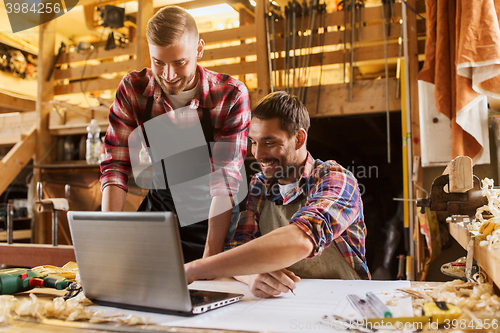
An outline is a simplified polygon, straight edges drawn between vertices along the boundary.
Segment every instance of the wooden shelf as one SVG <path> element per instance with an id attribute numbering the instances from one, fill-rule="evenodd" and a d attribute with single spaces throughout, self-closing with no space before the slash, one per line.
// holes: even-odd
<path id="1" fill-rule="evenodd" d="M 500 251 L 496 250 L 491 250 L 487 247 L 483 247 L 479 245 L 479 241 L 474 241 L 473 254 L 474 259 L 476 260 L 478 264 L 488 275 L 491 280 L 495 283 L 497 287 L 500 287 Z M 452 236 L 466 251 L 471 237 L 471 233 L 465 229 L 462 222 L 458 223 L 449 223 L 451 237 Z"/>
<path id="2" fill-rule="evenodd" d="M 20 240 L 31 239 L 32 237 L 32 231 L 30 230 L 13 230 L 13 240 Z M 7 232 L 5 231 L 1 231 L 0 234 L 0 242 L 5 242 L 7 239 Z"/>

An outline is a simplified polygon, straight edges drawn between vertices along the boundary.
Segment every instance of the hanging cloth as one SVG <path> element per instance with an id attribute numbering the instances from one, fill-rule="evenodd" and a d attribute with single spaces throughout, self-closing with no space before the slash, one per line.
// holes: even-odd
<path id="1" fill-rule="evenodd" d="M 489 149 L 487 96 L 500 98 L 500 30 L 499 25 L 500 1 L 496 0 L 426 0 L 426 28 L 425 63 L 418 77 L 419 95 L 419 103 L 423 166 L 438 165 L 445 165 L 452 159 L 458 156 L 470 156 L 476 165 L 490 163 Z"/>

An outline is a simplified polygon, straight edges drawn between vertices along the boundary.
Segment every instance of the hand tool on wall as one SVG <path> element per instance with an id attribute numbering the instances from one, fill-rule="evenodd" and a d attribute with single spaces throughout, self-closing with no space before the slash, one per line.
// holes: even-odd
<path id="1" fill-rule="evenodd" d="M 344 28 L 343 33 L 344 31 L 343 38 L 343 83 L 346 83 L 346 61 L 347 41 L 347 33 L 348 13 L 348 6 L 346 2 L 346 0 L 344 0 L 339 3 L 339 6 L 342 6 L 341 9 L 344 13 Z"/>
<path id="2" fill-rule="evenodd" d="M 318 5 L 318 10 L 320 13 L 321 17 L 321 21 L 322 33 L 320 37 L 321 41 L 320 42 L 321 46 L 320 57 L 320 70 L 318 86 L 316 106 L 316 114 L 320 113 L 319 112 L 320 96 L 321 92 L 322 78 L 323 70 L 324 48 L 325 44 L 326 26 L 326 4 L 324 3 Z"/>
<path id="3" fill-rule="evenodd" d="M 271 56 L 272 52 L 271 50 L 270 35 L 269 20 L 273 20 L 272 14 L 267 2 L 264 2 L 267 4 L 264 12 L 265 18 L 264 17 L 265 23 L 266 39 L 266 43 L 268 58 L 269 75 L 270 79 L 270 84 L 271 92 L 274 92 L 274 87 L 275 87 L 273 74 L 273 70 Z"/>
<path id="4" fill-rule="evenodd" d="M 58 52 L 54 60 L 54 62 L 52 66 L 49 71 L 46 81 L 50 81 L 51 78 L 54 70 L 59 59 L 61 55 L 65 52 L 66 52 L 66 46 L 64 42 L 61 42 L 61 46 L 59 47 Z"/>
<path id="5" fill-rule="evenodd" d="M 290 63 L 289 65 L 290 59 L 290 9 L 288 5 L 286 5 L 284 9 L 285 16 L 283 21 L 284 23 L 284 33 L 285 55 L 285 68 L 284 72 L 285 78 L 284 76 L 285 85 L 284 90 L 288 92 L 289 92 L 289 71 Z"/>
<path id="6" fill-rule="evenodd" d="M 308 0 L 304 0 L 303 4 L 303 8 L 306 8 L 307 16 L 307 23 L 305 23 L 306 20 L 306 16 L 303 16 L 302 20 L 302 24 L 305 24 L 305 27 L 305 31 L 303 27 L 301 27 L 302 33 L 304 37 L 301 41 L 301 55 L 299 67 L 300 67 L 299 74 L 298 87 L 298 91 L 297 95 L 300 96 L 300 92 L 302 88 L 304 77 L 306 73 L 307 68 L 305 67 L 307 54 L 309 51 L 307 48 L 308 36 L 310 35 L 306 35 L 307 28 L 311 25 L 312 12 L 312 8 L 308 6 L 307 1 Z"/>
<path id="7" fill-rule="evenodd" d="M 309 65 L 310 67 L 310 58 L 312 51 L 312 42 L 314 33 L 316 29 L 314 29 L 315 25 L 316 16 L 318 8 L 318 0 L 311 0 L 310 3 L 310 30 L 309 28 L 310 33 L 307 40 L 307 51 L 306 55 L 304 69 L 305 67 L 305 74 L 303 78 L 302 84 L 299 91 L 299 99 L 305 104 L 305 95 L 306 85 L 308 81 L 310 70 Z"/>
<path id="8" fill-rule="evenodd" d="M 302 74 L 303 76 L 303 70 L 302 63 L 304 59 L 303 51 L 304 49 L 304 40 L 305 42 L 304 34 L 305 32 L 304 27 L 306 19 L 306 15 L 309 16 L 308 9 L 307 0 L 303 0 L 302 4 L 301 13 L 301 20 L 300 35 L 299 56 L 297 61 L 298 63 L 298 85 L 297 89 L 300 89 Z"/>
<path id="9" fill-rule="evenodd" d="M 365 4 L 364 5 L 364 0 L 356 0 L 356 13 L 358 25 L 357 30 L 358 40 L 359 46 L 361 46 L 363 22 L 364 18 L 363 11 Z"/>
<path id="10" fill-rule="evenodd" d="M 273 86 L 274 91 L 278 90 L 278 78 L 277 59 L 276 46 L 276 42 L 275 23 L 279 17 L 280 16 L 279 7 L 274 5 L 271 2 L 271 24 L 272 44 L 271 51 L 273 55 L 272 65 L 274 77 L 273 84 L 274 82 L 274 88 Z"/>
<path id="11" fill-rule="evenodd" d="M 354 63 L 355 39 L 356 19 L 355 10 L 355 4 L 356 0 L 351 0 L 350 4 L 351 16 L 351 31 L 350 48 L 351 46 L 350 53 L 350 69 L 349 92 L 349 102 L 352 102 L 353 89 L 353 85 L 355 76 L 355 72 L 353 67 Z"/>
<path id="12" fill-rule="evenodd" d="M 0 295 L 10 295 L 30 290 L 36 287 L 41 287 L 50 288 L 58 290 L 62 290 L 67 289 L 68 291 L 65 297 L 67 299 L 76 296 L 81 291 L 81 287 L 76 283 L 69 280 L 61 276 L 55 275 L 40 274 L 30 269 L 18 268 L 11 268 L 0 270 Z"/>
<path id="13" fill-rule="evenodd" d="M 291 27 L 292 34 L 291 32 L 292 37 L 291 46 L 293 56 L 292 57 L 292 81 L 291 94 L 294 95 L 295 93 L 295 86 L 296 64 L 296 22 L 297 4 L 296 0 L 293 0 L 291 4 L 291 23 L 292 29 Z"/>

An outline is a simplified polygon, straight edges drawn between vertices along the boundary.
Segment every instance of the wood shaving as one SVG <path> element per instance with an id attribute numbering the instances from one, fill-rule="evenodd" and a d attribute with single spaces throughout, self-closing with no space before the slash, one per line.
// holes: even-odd
<path id="1" fill-rule="evenodd" d="M 56 275 L 61 276 L 70 280 L 77 281 L 79 280 L 79 271 L 76 262 L 70 261 L 62 267 L 58 267 L 50 265 L 37 266 L 31 269 L 39 274 L 43 274 Z"/>
<path id="2" fill-rule="evenodd" d="M 87 300 L 83 294 L 81 294 L 74 298 L 65 301 L 63 298 L 59 297 L 52 300 L 43 299 L 39 299 L 35 294 L 31 293 L 28 298 L 18 299 L 11 295 L 5 296 L 0 296 L 0 323 L 10 323 L 16 319 L 25 316 L 39 319 L 52 318 L 67 321 L 88 321 L 92 323 L 112 322 L 125 324 L 131 326 L 149 324 L 149 318 L 144 316 L 139 317 L 132 315 L 124 317 L 123 315 L 117 316 L 104 316 L 101 311 L 96 311 L 89 309 L 86 305 L 93 304 Z"/>
<path id="3" fill-rule="evenodd" d="M 488 204 L 478 208 L 476 211 L 476 219 L 480 221 L 480 222 L 484 222 L 485 220 L 482 214 L 488 212 L 495 217 L 500 217 L 500 191 L 496 189 L 493 189 L 494 181 L 488 178 L 486 178 L 481 181 L 482 186 L 481 187 L 483 195 L 487 197 L 488 201 Z"/>
<path id="4" fill-rule="evenodd" d="M 401 289 L 400 290 L 408 293 L 417 298 L 413 302 L 415 313 L 421 313 L 421 308 L 423 304 L 429 301 L 444 301 L 459 306 L 460 308 L 472 311 L 480 311 L 482 310 L 497 314 L 500 310 L 500 297 L 494 294 L 493 285 L 488 283 L 479 284 L 470 282 L 465 282 L 461 280 L 453 280 L 430 289 L 415 288 Z"/>
<path id="5" fill-rule="evenodd" d="M 387 301 L 386 305 L 391 306 L 395 306 L 399 305 L 399 302 L 397 298 L 392 298 L 394 299 L 389 299 L 391 300 Z"/>

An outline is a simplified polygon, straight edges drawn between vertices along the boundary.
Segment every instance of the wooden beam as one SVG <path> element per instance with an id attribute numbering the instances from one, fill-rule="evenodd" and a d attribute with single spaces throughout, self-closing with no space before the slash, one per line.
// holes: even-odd
<path id="1" fill-rule="evenodd" d="M 136 42 L 136 50 L 137 62 L 136 69 L 141 70 L 146 67 L 151 67 L 148 42 L 146 38 L 147 24 L 149 20 L 154 15 L 153 0 L 138 0 L 139 10 L 138 8 L 137 19 Z"/>
<path id="2" fill-rule="evenodd" d="M 116 90 L 118 86 L 121 81 L 122 77 L 118 77 L 113 79 L 101 79 L 103 78 L 86 80 L 81 83 L 80 82 L 76 82 L 65 85 L 56 86 L 55 91 L 54 90 L 55 95 L 59 95 L 75 93 L 89 92 L 93 91 L 110 90 Z"/>
<path id="3" fill-rule="evenodd" d="M 34 111 L 36 108 L 36 102 L 34 99 L 27 97 L 26 99 L 12 96 L 8 94 L 2 93 L 0 91 L 0 108 L 4 108 L 13 111 Z"/>
<path id="4" fill-rule="evenodd" d="M 71 261 L 76 262 L 76 259 L 73 246 L 63 245 L 55 247 L 51 245 L 33 244 L 0 244 L 0 264 L 1 264 L 13 267 L 34 267 L 44 265 L 52 265 L 60 267 Z"/>
<path id="5" fill-rule="evenodd" d="M 232 76 L 235 75 L 242 75 L 252 73 L 256 73 L 257 71 L 257 62 L 245 62 L 241 63 L 237 63 L 225 65 L 217 66 L 210 66 L 204 67 L 207 69 L 221 73 L 227 74 Z"/>
<path id="6" fill-rule="evenodd" d="M 90 66 L 70 67 L 66 69 L 55 69 L 54 74 L 55 80 L 70 79 L 70 80 L 87 78 L 92 77 L 97 77 L 103 74 L 108 74 L 118 72 L 126 72 L 131 71 L 131 68 L 136 68 L 137 62 L 136 60 L 127 60 L 129 61 L 116 62 L 112 62 L 102 63 L 98 65 Z"/>
<path id="7" fill-rule="evenodd" d="M 56 45 L 56 24 L 57 20 L 53 20 L 39 26 L 39 41 L 40 51 L 38 57 L 38 85 L 36 109 L 37 115 L 35 124 L 37 133 L 37 137 L 35 149 L 34 164 L 46 164 L 51 163 L 54 159 L 56 151 L 55 146 L 55 139 L 50 135 L 48 127 L 50 110 L 53 108 L 49 103 L 54 97 L 54 81 L 53 74 L 47 82 L 48 74 L 53 65 L 55 59 Z M 42 243 L 46 241 L 47 237 L 47 227 L 50 223 L 49 219 L 42 214 L 35 214 L 35 242 Z M 34 183 L 41 181 L 40 169 L 34 169 Z"/>
<path id="8" fill-rule="evenodd" d="M 239 57 L 243 58 L 243 57 L 256 54 L 256 43 L 251 43 L 249 44 L 245 44 L 233 46 L 226 47 L 222 48 L 208 49 L 204 51 L 203 58 L 204 61 L 211 60 L 215 60 L 228 58 Z"/>
<path id="9" fill-rule="evenodd" d="M 0 194 L 3 193 L 24 167 L 31 159 L 35 153 L 36 133 L 35 127 L 33 127 L 29 134 L 14 146 L 3 158 L 0 162 L 0 174 L 2 175 L 0 178 Z"/>
<path id="10" fill-rule="evenodd" d="M 257 44 L 257 63 L 259 64 L 257 67 L 257 77 L 258 87 L 257 92 L 259 100 L 271 92 L 270 78 L 270 72 L 266 39 L 267 32 L 265 28 L 265 22 L 266 18 L 265 14 L 267 9 L 267 0 L 256 0 L 257 3 L 255 11 L 255 20 Z"/>
<path id="11" fill-rule="evenodd" d="M 18 240 L 31 239 L 32 233 L 32 231 L 30 230 L 13 230 L 12 235 L 13 233 L 13 240 Z M 0 242 L 4 242 L 7 241 L 7 233 L 6 231 L 2 231 L 1 233 L 0 231 Z"/>
<path id="12" fill-rule="evenodd" d="M 214 31 L 210 32 L 200 33 L 200 38 L 204 40 L 206 44 L 215 43 L 232 40 L 240 40 L 244 39 L 255 38 L 256 29 L 255 24 L 250 24 L 246 25 L 243 25 L 237 28 L 227 29 L 219 31 Z"/>
<path id="13" fill-rule="evenodd" d="M 308 87 L 306 91 L 306 106 L 309 112 L 311 118 L 365 114 L 386 112 L 385 97 L 385 80 L 357 80 L 353 85 L 353 101 L 349 103 L 349 84 L 322 85 L 320 93 L 319 107 L 317 110 L 318 86 Z M 390 104 L 389 105 L 390 111 L 399 111 L 401 108 L 401 102 L 395 96 L 396 79 L 392 77 L 389 81 Z"/>

